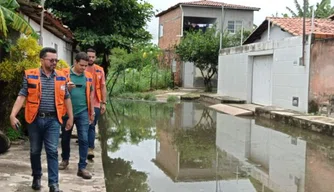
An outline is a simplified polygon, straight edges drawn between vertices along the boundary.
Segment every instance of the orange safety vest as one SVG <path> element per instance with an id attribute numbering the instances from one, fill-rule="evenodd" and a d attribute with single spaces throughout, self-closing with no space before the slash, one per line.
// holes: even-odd
<path id="1" fill-rule="evenodd" d="M 102 100 L 102 95 L 101 86 L 102 86 L 100 82 L 101 77 L 102 79 L 102 74 L 104 71 L 104 69 L 98 65 L 96 64 L 93 65 L 94 69 L 94 73 L 93 76 L 95 83 L 95 85 L 94 90 L 97 97 L 98 102 L 101 102 Z"/>
<path id="2" fill-rule="evenodd" d="M 37 69 L 33 69 L 25 70 L 25 76 L 27 80 L 28 86 L 28 94 L 26 99 L 27 99 L 25 107 L 25 119 L 27 123 L 31 124 L 35 119 L 38 113 L 39 107 L 41 100 L 42 87 L 40 77 L 40 68 L 35 68 Z M 60 123 L 62 123 L 62 116 L 63 110 L 65 106 L 65 95 L 66 77 L 64 73 L 58 70 L 55 70 L 56 74 L 55 78 L 54 79 L 55 83 L 54 87 L 55 93 L 55 103 L 57 116 Z"/>
<path id="3" fill-rule="evenodd" d="M 91 89 L 90 89 L 92 84 L 93 78 L 92 74 L 88 72 L 85 71 L 84 74 L 86 78 L 86 97 L 89 117 L 91 114 L 92 116 L 91 111 L 91 104 L 90 97 Z M 71 81 L 70 80 L 70 68 L 66 68 L 62 70 L 67 78 L 67 82 Z M 65 106 L 64 109 L 63 115 L 65 115 L 67 111 Z"/>

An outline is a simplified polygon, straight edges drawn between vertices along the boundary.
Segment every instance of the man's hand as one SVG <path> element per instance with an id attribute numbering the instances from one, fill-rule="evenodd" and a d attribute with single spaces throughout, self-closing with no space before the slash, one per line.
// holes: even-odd
<path id="1" fill-rule="evenodd" d="M 69 118 L 66 123 L 66 125 L 65 130 L 68 131 L 72 129 L 73 125 L 73 118 Z"/>
<path id="2" fill-rule="evenodd" d="M 11 126 L 13 129 L 17 130 L 16 124 L 17 125 L 21 126 L 21 124 L 19 120 L 14 116 L 10 116 L 10 120 Z"/>
<path id="3" fill-rule="evenodd" d="M 95 116 L 95 112 L 91 113 L 91 114 L 89 118 L 89 124 L 92 124 L 94 122 Z"/>
<path id="4" fill-rule="evenodd" d="M 71 89 L 72 89 L 76 87 L 74 83 L 70 81 L 70 82 L 67 83 L 68 90 L 71 91 Z"/>
<path id="5" fill-rule="evenodd" d="M 103 114 L 105 113 L 106 109 L 106 105 L 107 104 L 103 103 L 101 105 L 100 113 Z"/>

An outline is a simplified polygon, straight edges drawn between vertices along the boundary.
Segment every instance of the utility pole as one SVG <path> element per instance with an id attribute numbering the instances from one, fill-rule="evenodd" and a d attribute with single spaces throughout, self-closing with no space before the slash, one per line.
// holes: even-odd
<path id="1" fill-rule="evenodd" d="M 44 18 L 44 8 L 45 0 L 41 0 L 42 11 L 41 14 L 40 29 L 40 30 L 39 45 L 43 46 L 43 39 L 42 34 L 43 34 L 42 30 L 43 32 Z"/>
<path id="2" fill-rule="evenodd" d="M 306 13 L 307 9 L 306 4 L 307 6 L 306 1 L 308 0 L 304 0 L 303 3 L 303 28 L 302 43 L 302 58 L 301 65 L 304 66 L 305 66 L 305 52 L 306 36 L 306 31 L 305 27 L 306 17 Z"/>

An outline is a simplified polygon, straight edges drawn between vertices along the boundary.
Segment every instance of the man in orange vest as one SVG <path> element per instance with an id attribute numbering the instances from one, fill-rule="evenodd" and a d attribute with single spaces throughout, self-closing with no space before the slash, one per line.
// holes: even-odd
<path id="1" fill-rule="evenodd" d="M 88 150 L 88 133 L 89 125 L 94 119 L 94 109 L 92 105 L 93 93 L 93 86 L 92 88 L 93 77 L 90 73 L 85 71 L 88 65 L 88 55 L 84 52 L 79 52 L 75 58 L 75 64 L 71 69 L 69 68 L 63 70 L 69 81 L 68 86 L 70 93 L 72 101 L 73 112 L 74 116 L 74 123 L 75 123 L 78 135 L 79 151 L 79 157 L 78 170 L 77 175 L 85 179 L 91 179 L 92 175 L 87 171 L 86 167 L 87 163 L 86 162 Z M 65 130 L 65 124 L 63 124 L 62 129 L 61 139 L 62 155 L 62 161 L 59 166 L 59 169 L 62 170 L 66 169 L 69 164 L 70 152 L 70 142 L 71 138 L 72 130 Z M 64 116 L 63 120 L 66 122 L 68 117 Z M 67 113 L 64 111 L 64 115 Z"/>
<path id="2" fill-rule="evenodd" d="M 95 50 L 91 48 L 87 50 L 87 54 L 89 58 L 89 62 L 86 71 L 90 72 L 93 76 L 94 77 L 93 82 L 94 92 L 93 104 L 95 112 L 95 118 L 92 124 L 90 125 L 88 133 L 89 144 L 88 157 L 90 160 L 94 158 L 94 151 L 93 151 L 95 147 L 94 143 L 95 141 L 95 127 L 99 118 L 100 114 L 103 114 L 106 110 L 106 93 L 105 74 L 103 68 L 98 65 L 94 63 L 96 59 L 96 52 Z"/>
<path id="3" fill-rule="evenodd" d="M 20 91 L 12 110 L 10 117 L 11 126 L 15 129 L 22 125 L 16 117 L 26 100 L 25 109 L 25 119 L 28 124 L 27 129 L 28 129 L 30 144 L 30 158 L 33 178 L 32 187 L 35 190 L 39 190 L 41 186 L 42 167 L 41 166 L 41 154 L 43 143 L 44 143 L 47 157 L 48 175 L 48 185 L 51 192 L 59 192 L 58 175 L 58 153 L 57 149 L 64 108 L 66 106 L 69 118 L 69 119 L 66 123 L 66 129 L 69 130 L 73 125 L 73 116 L 71 100 L 66 84 L 66 77 L 64 73 L 55 69 L 58 61 L 57 56 L 57 51 L 52 48 L 43 48 L 40 52 L 40 56 L 41 68 L 31 69 L 25 71 L 22 89 Z"/>

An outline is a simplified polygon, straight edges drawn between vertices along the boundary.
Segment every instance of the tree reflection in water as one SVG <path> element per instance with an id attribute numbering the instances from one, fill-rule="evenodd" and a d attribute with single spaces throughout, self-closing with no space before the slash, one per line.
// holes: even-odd
<path id="1" fill-rule="evenodd" d="M 213 117 L 212 119 L 213 112 L 212 110 L 205 108 L 202 111 L 201 117 L 197 120 L 195 125 L 193 127 L 186 129 L 178 128 L 174 129 L 173 136 L 173 144 L 177 146 L 177 148 L 180 153 L 180 166 L 183 168 L 199 167 L 204 168 L 210 168 L 216 165 L 214 161 L 216 157 L 216 143 L 215 145 L 216 137 L 216 123 Z"/>
<path id="2" fill-rule="evenodd" d="M 99 122 L 102 153 L 103 163 L 106 181 L 106 188 L 108 192 L 147 192 L 151 191 L 147 183 L 147 173 L 133 169 L 130 161 L 127 161 L 121 158 L 111 158 L 108 156 L 108 152 L 114 152 L 119 150 L 122 143 L 130 143 L 136 145 L 142 141 L 155 138 L 156 134 L 156 122 L 160 119 L 169 118 L 171 110 L 173 110 L 173 105 L 141 102 L 121 101 L 122 100 L 113 102 L 107 106 L 107 113 L 101 117 Z"/>

